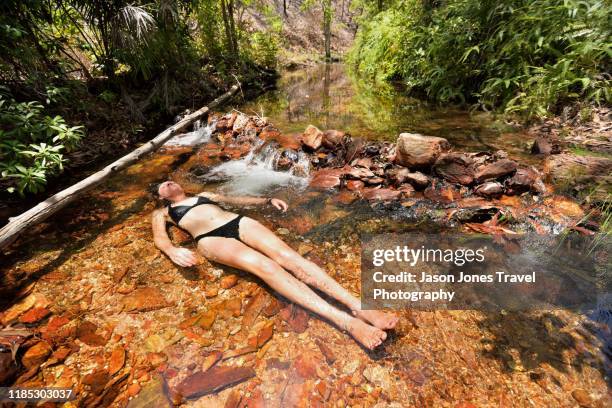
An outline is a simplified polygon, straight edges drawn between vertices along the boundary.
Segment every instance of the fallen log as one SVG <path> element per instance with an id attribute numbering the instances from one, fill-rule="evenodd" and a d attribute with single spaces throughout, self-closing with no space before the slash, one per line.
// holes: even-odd
<path id="1" fill-rule="evenodd" d="M 225 93 L 214 100 L 208 105 L 186 116 L 178 122 L 165 130 L 149 141 L 128 154 L 122 157 L 95 173 L 66 189 L 59 192 L 20 215 L 9 219 L 9 223 L 0 230 L 0 249 L 4 249 L 13 242 L 30 227 L 43 221 L 61 209 L 74 201 L 87 191 L 100 183 L 113 174 L 127 167 L 140 159 L 145 155 L 156 150 L 173 136 L 197 119 L 205 115 L 213 108 L 224 102 L 237 92 L 240 86 L 234 85 Z"/>

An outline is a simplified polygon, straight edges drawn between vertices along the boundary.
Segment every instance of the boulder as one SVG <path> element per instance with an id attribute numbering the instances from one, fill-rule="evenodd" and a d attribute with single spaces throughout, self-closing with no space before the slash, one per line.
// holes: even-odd
<path id="1" fill-rule="evenodd" d="M 490 197 L 495 197 L 501 195 L 504 191 L 503 187 L 500 182 L 490 181 L 492 182 L 487 182 L 478 186 L 474 189 L 475 194 L 485 197 L 489 198 Z"/>
<path id="2" fill-rule="evenodd" d="M 410 168 L 428 168 L 433 165 L 439 156 L 444 152 L 450 150 L 450 144 L 446 139 L 438 137 L 426 136 L 418 134 L 408 133 L 401 133 L 398 138 L 396 146 L 395 162 L 403 166 Z"/>
<path id="3" fill-rule="evenodd" d="M 528 191 L 535 192 L 541 194 L 545 193 L 546 189 L 538 171 L 532 167 L 519 167 L 514 175 L 506 181 L 505 185 L 507 189 L 507 193 L 511 195 L 518 194 Z"/>
<path id="4" fill-rule="evenodd" d="M 484 181 L 497 179 L 501 177 L 506 176 L 516 171 L 517 165 L 515 161 L 507 159 L 503 159 L 492 163 L 479 168 L 475 175 L 476 182 L 482 182 Z"/>
<path id="5" fill-rule="evenodd" d="M 447 153 L 439 156 L 433 167 L 435 173 L 450 182 L 465 185 L 470 185 L 474 180 L 473 160 L 466 155 L 459 153 Z"/>
<path id="6" fill-rule="evenodd" d="M 534 154 L 539 154 L 548 155 L 552 154 L 552 144 L 546 138 L 539 136 L 534 141 L 531 147 L 531 153 Z"/>
<path id="7" fill-rule="evenodd" d="M 302 144 L 310 150 L 314 151 L 320 148 L 322 144 L 324 135 L 323 132 L 313 125 L 309 125 L 306 129 L 302 135 Z"/>
<path id="8" fill-rule="evenodd" d="M 405 181 L 409 183 L 416 189 L 421 190 L 427 187 L 430 183 L 429 177 L 424 174 L 417 171 L 406 174 Z"/>
<path id="9" fill-rule="evenodd" d="M 343 144 L 345 133 L 341 131 L 335 130 L 327 130 L 324 132 L 322 144 L 326 147 L 332 149 L 337 147 Z"/>
<path id="10" fill-rule="evenodd" d="M 399 199 L 403 193 L 400 191 L 387 188 L 365 188 L 361 190 L 362 198 L 373 201 L 387 201 Z"/>

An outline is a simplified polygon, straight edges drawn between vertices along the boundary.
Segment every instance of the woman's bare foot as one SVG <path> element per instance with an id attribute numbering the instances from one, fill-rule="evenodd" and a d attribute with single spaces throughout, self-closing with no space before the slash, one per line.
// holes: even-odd
<path id="1" fill-rule="evenodd" d="M 399 320 L 398 316 L 394 314 L 377 310 L 353 310 L 353 314 L 360 319 L 370 323 L 376 327 L 382 330 L 388 330 L 394 328 Z"/>
<path id="2" fill-rule="evenodd" d="M 352 318 L 347 324 L 346 328 L 353 337 L 362 344 L 369 349 L 374 349 L 384 341 L 387 336 L 385 332 L 358 319 Z"/>

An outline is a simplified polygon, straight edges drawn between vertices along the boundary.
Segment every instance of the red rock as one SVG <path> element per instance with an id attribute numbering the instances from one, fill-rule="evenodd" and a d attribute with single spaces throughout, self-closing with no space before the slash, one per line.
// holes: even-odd
<path id="1" fill-rule="evenodd" d="M 260 390 L 256 390 L 250 394 L 251 396 L 247 398 L 243 398 L 238 407 L 245 408 L 265 408 L 266 406 L 264 398 L 262 393 Z"/>
<path id="2" fill-rule="evenodd" d="M 44 341 L 40 341 L 28 349 L 24 354 L 21 361 L 23 366 L 27 369 L 31 369 L 35 367 L 40 366 L 47 358 L 51 354 L 52 350 L 49 344 Z"/>
<path id="3" fill-rule="evenodd" d="M 304 353 L 299 356 L 293 363 L 293 368 L 300 377 L 304 379 L 315 379 L 317 376 L 317 367 L 318 365 L 316 360 L 311 353 Z"/>
<path id="4" fill-rule="evenodd" d="M 346 182 L 346 186 L 348 190 L 353 191 L 359 190 L 363 188 L 364 188 L 365 184 L 363 181 L 359 180 L 350 180 Z"/>
<path id="5" fill-rule="evenodd" d="M 398 138 L 396 145 L 396 151 L 395 162 L 403 166 L 411 168 L 427 168 L 434 164 L 440 153 L 450 150 L 450 145 L 447 140 L 443 138 L 407 133 L 401 133 Z"/>
<path id="6" fill-rule="evenodd" d="M 318 149 L 322 145 L 324 133 L 313 125 L 309 125 L 306 129 L 302 135 L 302 143 L 308 148 L 313 151 Z"/>
<path id="7" fill-rule="evenodd" d="M 531 148 L 531 153 L 534 154 L 538 154 L 549 155 L 552 153 L 553 149 L 552 145 L 546 138 L 542 137 L 537 137 L 534 141 Z"/>
<path id="8" fill-rule="evenodd" d="M 98 328 L 93 322 L 85 321 L 80 324 L 77 330 L 76 335 L 78 339 L 82 341 L 82 342 L 91 346 L 102 346 L 106 344 L 106 339 L 100 335 L 96 333 Z"/>
<path id="9" fill-rule="evenodd" d="M 21 316 L 19 319 L 22 323 L 30 324 L 38 322 L 46 317 L 51 313 L 48 309 L 44 308 L 32 308 Z"/>
<path id="10" fill-rule="evenodd" d="M 353 203 L 357 198 L 357 197 L 353 192 L 345 190 L 342 190 L 332 198 L 334 202 L 346 205 Z"/>
<path id="11" fill-rule="evenodd" d="M 243 316 L 242 325 L 246 327 L 251 327 L 261 312 L 265 305 L 267 300 L 267 296 L 265 292 L 259 289 L 256 294 L 249 299 L 246 303 Z"/>
<path id="12" fill-rule="evenodd" d="M 369 157 L 363 157 L 361 158 L 355 159 L 351 164 L 352 166 L 357 167 L 364 167 L 369 169 L 373 166 L 373 162 L 371 158 Z"/>
<path id="13" fill-rule="evenodd" d="M 310 181 L 310 187 L 317 189 L 329 189 L 334 188 L 339 186 L 341 182 L 340 177 L 341 172 L 338 171 L 338 169 L 322 169 L 315 172 L 312 177 Z"/>
<path id="14" fill-rule="evenodd" d="M 440 155 L 433 167 L 435 173 L 441 177 L 442 177 L 450 182 L 465 185 L 471 184 L 474 180 L 473 161 L 469 156 L 458 153 L 449 153 Z"/>
<path id="15" fill-rule="evenodd" d="M 236 285 L 238 281 L 238 277 L 236 275 L 232 274 L 230 275 L 224 276 L 220 281 L 220 285 L 223 289 L 227 289 L 231 288 Z"/>
<path id="16" fill-rule="evenodd" d="M 147 362 L 150 366 L 155 368 L 156 367 L 161 366 L 167 360 L 167 356 L 162 353 L 148 352 L 145 357 Z"/>
<path id="17" fill-rule="evenodd" d="M 322 142 L 325 147 L 332 149 L 342 144 L 344 140 L 345 134 L 344 132 L 336 130 L 325 130 Z"/>
<path id="18" fill-rule="evenodd" d="M 345 173 L 345 177 L 355 179 L 360 179 L 365 182 L 366 177 L 367 178 L 374 177 L 374 173 L 370 170 L 368 168 L 362 167 L 351 167 L 353 168 L 349 168 Z"/>
<path id="19" fill-rule="evenodd" d="M 316 343 L 325 358 L 326 362 L 330 365 L 331 365 L 335 362 L 336 358 L 334 352 L 324 343 L 320 340 L 318 339 L 317 338 Z"/>
<path id="20" fill-rule="evenodd" d="M 63 326 L 67 325 L 70 321 L 66 316 L 52 316 L 49 320 L 46 326 L 41 329 L 42 338 L 49 341 L 55 342 L 67 337 L 72 334 L 73 328 L 67 328 Z"/>
<path id="21" fill-rule="evenodd" d="M 86 385 L 89 385 L 92 393 L 96 395 L 101 393 L 104 389 L 105 386 L 109 381 L 111 377 L 106 370 L 97 370 L 83 377 L 81 382 Z"/>
<path id="22" fill-rule="evenodd" d="M 129 396 L 134 397 L 140 392 L 141 388 L 139 384 L 137 383 L 133 383 L 129 385 L 127 389 L 127 392 Z"/>
<path id="23" fill-rule="evenodd" d="M 137 289 L 127 296 L 124 297 L 122 302 L 124 310 L 128 312 L 137 311 L 141 311 L 141 312 L 161 309 L 170 306 L 159 289 L 152 287 L 146 287 Z"/>
<path id="24" fill-rule="evenodd" d="M 283 320 L 287 322 L 292 331 L 296 333 L 302 333 L 308 328 L 309 314 L 300 307 L 294 304 L 290 304 L 280 311 L 280 316 Z"/>
<path id="25" fill-rule="evenodd" d="M 459 402 L 453 407 L 456 408 L 477 408 L 476 405 L 473 404 L 469 402 Z"/>
<path id="26" fill-rule="evenodd" d="M 397 190 L 393 190 L 389 188 L 364 188 L 361 192 L 364 199 L 375 201 L 380 200 L 382 201 L 395 200 L 401 197 L 401 192 Z"/>
<path id="27" fill-rule="evenodd" d="M 370 177 L 362 180 L 368 185 L 378 185 L 384 183 L 385 180 L 383 178 L 379 177 Z"/>
<path id="28" fill-rule="evenodd" d="M 118 346 L 113 349 L 109 361 L 109 373 L 111 376 L 118 372 L 124 366 L 125 362 L 125 351 L 122 346 Z"/>
<path id="29" fill-rule="evenodd" d="M 498 182 L 487 182 L 483 184 L 476 187 L 474 191 L 476 195 L 477 194 L 484 197 L 495 197 L 499 196 L 504 193 L 503 186 Z"/>
<path id="30" fill-rule="evenodd" d="M 236 357 L 251 353 L 258 351 L 257 350 L 256 346 L 253 346 L 249 345 L 238 349 L 226 351 L 223 355 L 222 359 L 225 360 Z"/>
<path id="31" fill-rule="evenodd" d="M 220 361 L 223 356 L 223 353 L 219 351 L 213 351 L 207 356 L 205 358 L 202 364 L 201 369 L 201 370 L 205 372 L 213 366 L 219 361 Z"/>
<path id="32" fill-rule="evenodd" d="M 62 346 L 53 352 L 52 357 L 54 359 L 58 362 L 65 360 L 72 351 L 72 349 L 68 347 Z"/>
<path id="33" fill-rule="evenodd" d="M 266 342 L 272 338 L 274 331 L 274 322 L 269 322 L 260 330 L 256 337 L 256 346 L 258 347 L 262 347 Z"/>
<path id="34" fill-rule="evenodd" d="M 177 391 L 186 398 L 196 398 L 208 394 L 220 391 L 220 390 L 244 381 L 256 375 L 255 371 L 249 367 L 215 366 L 205 372 L 197 372 L 184 379 L 177 387 Z"/>
<path id="35" fill-rule="evenodd" d="M 241 403 L 242 397 L 241 393 L 237 390 L 236 389 L 231 391 L 226 400 L 223 408 L 239 408 Z"/>
<path id="36" fill-rule="evenodd" d="M 481 168 L 476 172 L 475 177 L 476 181 L 480 182 L 488 180 L 493 180 L 501 177 L 506 176 L 516 171 L 517 167 L 517 163 L 515 161 L 507 159 L 503 159 L 487 165 Z"/>
<path id="37" fill-rule="evenodd" d="M 275 298 L 271 298 L 269 302 L 261 311 L 262 314 L 266 317 L 271 317 L 279 313 L 283 306 L 281 302 L 280 302 Z"/>
<path id="38" fill-rule="evenodd" d="M 415 191 L 414 187 L 410 184 L 403 184 L 402 186 L 398 188 L 398 191 L 400 191 L 404 197 L 408 197 L 414 195 Z"/>
<path id="39" fill-rule="evenodd" d="M 238 297 L 234 297 L 224 301 L 224 307 L 226 310 L 231 312 L 232 316 L 237 317 L 241 315 L 241 311 L 242 305 L 241 299 Z"/>
<path id="40" fill-rule="evenodd" d="M 512 177 L 506 181 L 506 186 L 508 189 L 508 194 L 519 194 L 528 191 L 535 192 L 541 194 L 545 193 L 546 189 L 538 171 L 534 168 L 530 167 L 520 167 Z"/>

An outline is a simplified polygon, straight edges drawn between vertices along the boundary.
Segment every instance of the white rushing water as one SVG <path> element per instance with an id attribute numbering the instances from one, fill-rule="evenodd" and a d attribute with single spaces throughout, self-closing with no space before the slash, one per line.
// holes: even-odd
<path id="1" fill-rule="evenodd" d="M 213 123 L 210 125 L 202 126 L 201 120 L 197 120 L 193 125 L 194 130 L 190 132 L 176 135 L 167 141 L 163 146 L 194 146 L 205 143 L 209 142 L 213 133 L 215 129 L 215 124 Z"/>
<path id="2" fill-rule="evenodd" d="M 276 146 L 266 143 L 262 139 L 257 139 L 257 143 L 245 157 L 219 164 L 211 169 L 207 177 L 225 180 L 220 189 L 226 193 L 241 195 L 260 195 L 279 187 L 290 187 L 302 189 L 308 185 L 309 179 L 309 160 L 305 153 L 299 151 L 296 163 L 287 171 L 275 170 L 276 163 L 281 156 L 281 152 Z"/>

